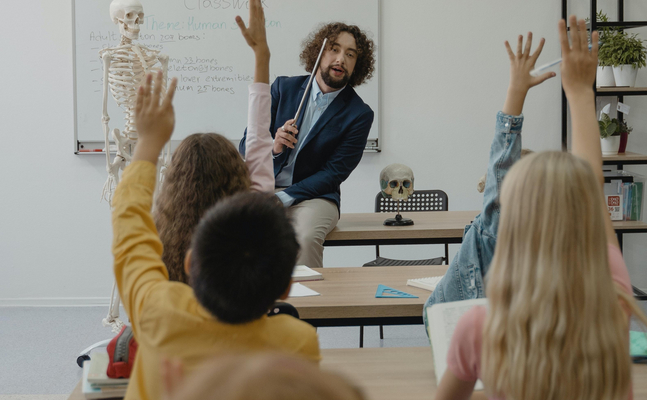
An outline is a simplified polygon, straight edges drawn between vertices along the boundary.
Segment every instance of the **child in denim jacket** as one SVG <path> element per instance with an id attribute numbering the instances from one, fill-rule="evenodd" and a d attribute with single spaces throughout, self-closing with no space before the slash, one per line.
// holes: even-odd
<path id="1" fill-rule="evenodd" d="M 521 37 L 515 54 L 506 41 L 511 63 L 510 82 L 504 108 L 497 114 L 495 133 L 491 148 L 484 192 L 483 210 L 465 230 L 461 247 L 451 263 L 447 272 L 425 303 L 424 309 L 436 303 L 450 302 L 485 297 L 484 278 L 494 254 L 500 213 L 498 201 L 502 181 L 509 169 L 521 157 L 521 131 L 524 119 L 522 111 L 526 95 L 529 89 L 556 75 L 552 71 L 534 78 L 529 73 L 543 49 L 544 39 L 541 40 L 536 51 L 530 55 L 531 33 L 523 51 Z M 426 313 L 422 313 L 427 327 Z"/>

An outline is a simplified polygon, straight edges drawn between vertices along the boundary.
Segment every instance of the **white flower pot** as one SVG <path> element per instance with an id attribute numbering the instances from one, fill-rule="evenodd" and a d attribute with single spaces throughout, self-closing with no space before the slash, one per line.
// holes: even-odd
<path id="1" fill-rule="evenodd" d="M 616 86 L 614 77 L 613 68 L 610 66 L 597 66 L 597 75 L 596 77 L 597 87 L 612 87 Z"/>
<path id="2" fill-rule="evenodd" d="M 637 68 L 630 65 L 622 65 L 617 67 L 613 67 L 614 79 L 615 77 L 616 86 L 621 87 L 634 87 L 637 75 Z"/>
<path id="3" fill-rule="evenodd" d="M 619 147 L 620 143 L 620 136 L 611 136 L 604 139 L 600 139 L 601 141 L 602 155 L 614 155 L 618 154 Z"/>

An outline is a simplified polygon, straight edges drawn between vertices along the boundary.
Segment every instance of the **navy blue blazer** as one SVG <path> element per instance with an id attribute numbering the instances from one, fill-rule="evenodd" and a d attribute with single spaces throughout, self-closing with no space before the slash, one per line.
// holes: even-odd
<path id="1" fill-rule="evenodd" d="M 328 107 L 311 129 L 296 158 L 293 175 L 293 184 L 285 189 L 285 193 L 296 199 L 294 204 L 313 198 L 323 198 L 334 202 L 340 208 L 340 186 L 360 162 L 374 118 L 374 112 L 362 100 L 350 86 L 346 86 Z M 309 76 L 278 77 L 272 85 L 271 91 L 272 101 L 270 132 L 274 138 L 277 129 L 294 116 L 306 88 Z M 292 149 L 287 148 L 274 159 L 274 173 L 276 177 L 287 163 Z M 240 153 L 245 156 L 246 130 L 239 146 Z M 300 127 L 305 112 L 302 112 L 298 122 Z"/>

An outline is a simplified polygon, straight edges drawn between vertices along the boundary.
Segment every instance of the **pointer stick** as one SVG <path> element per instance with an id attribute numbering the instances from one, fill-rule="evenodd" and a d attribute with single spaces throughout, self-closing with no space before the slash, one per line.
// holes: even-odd
<path id="1" fill-rule="evenodd" d="M 294 122 L 292 126 L 296 128 L 298 119 L 301 112 L 306 99 L 309 93 L 311 86 L 312 80 L 317 72 L 320 61 L 320 59 L 325 48 L 327 43 L 327 37 L 324 40 L 319 54 L 314 67 L 312 71 L 306 88 L 295 116 L 294 118 Z"/>

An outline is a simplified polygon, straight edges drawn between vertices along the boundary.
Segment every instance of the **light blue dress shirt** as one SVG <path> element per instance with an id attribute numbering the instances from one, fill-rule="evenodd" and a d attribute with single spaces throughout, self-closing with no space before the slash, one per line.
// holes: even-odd
<path id="1" fill-rule="evenodd" d="M 316 79 L 313 79 L 312 86 L 310 92 L 310 100 L 307 105 L 301 125 L 295 146 L 288 158 L 288 162 L 277 176 L 275 182 L 275 187 L 287 187 L 292 185 L 295 160 L 311 129 L 332 102 L 344 88 L 330 93 L 324 94 L 318 85 Z M 278 192 L 276 195 L 286 207 L 291 206 L 296 199 L 283 192 Z"/>

